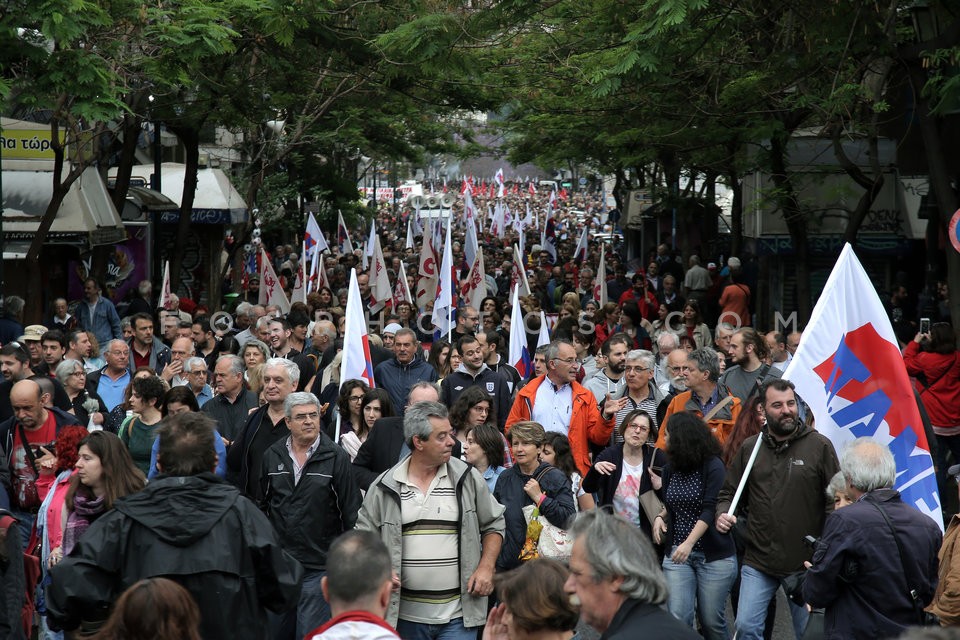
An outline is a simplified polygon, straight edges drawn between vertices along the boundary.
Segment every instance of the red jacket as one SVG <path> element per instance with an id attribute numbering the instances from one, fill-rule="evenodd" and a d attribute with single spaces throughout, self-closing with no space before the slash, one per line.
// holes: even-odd
<path id="1" fill-rule="evenodd" d="M 926 385 L 918 384 L 918 390 L 933 426 L 943 428 L 960 427 L 960 355 L 956 351 L 949 354 L 942 354 L 930 352 L 921 352 L 919 344 L 911 339 L 904 352 L 904 360 L 908 373 L 913 376 L 924 375 Z"/>
<path id="2" fill-rule="evenodd" d="M 596 400 L 591 392 L 575 381 L 571 383 L 573 401 L 568 436 L 572 454 L 581 475 L 585 476 L 591 466 L 588 441 L 600 446 L 609 444 L 615 421 L 615 415 L 608 420 L 603 419 Z M 505 430 L 508 435 L 510 428 L 514 423 L 530 420 L 537 392 L 546 376 L 539 376 L 531 381 L 518 392 L 506 422 Z"/>

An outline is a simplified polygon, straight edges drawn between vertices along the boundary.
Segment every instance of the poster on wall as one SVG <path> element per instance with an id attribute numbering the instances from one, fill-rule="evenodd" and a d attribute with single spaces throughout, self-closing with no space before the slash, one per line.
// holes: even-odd
<path id="1" fill-rule="evenodd" d="M 116 304 L 128 298 L 142 280 L 150 278 L 150 263 L 151 233 L 149 223 L 143 222 L 124 222 L 127 233 L 127 240 L 112 246 L 108 258 L 107 271 L 102 294 Z M 92 253 L 87 252 L 78 260 L 69 261 L 68 294 L 70 300 L 78 300 L 82 299 L 83 283 L 91 269 Z"/>

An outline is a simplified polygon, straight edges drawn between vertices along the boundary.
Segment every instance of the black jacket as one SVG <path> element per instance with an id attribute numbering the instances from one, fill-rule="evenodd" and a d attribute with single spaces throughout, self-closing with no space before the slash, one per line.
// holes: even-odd
<path id="1" fill-rule="evenodd" d="M 388 417 L 378 419 L 369 433 L 367 439 L 361 446 L 352 464 L 353 475 L 358 486 L 365 491 L 369 488 L 372 482 L 383 472 L 397 464 L 403 447 L 404 438 L 403 433 L 403 417 Z M 455 439 L 451 456 L 458 459 L 462 457 L 461 443 Z"/>
<path id="2" fill-rule="evenodd" d="M 117 501 L 114 509 L 101 516 L 82 536 L 73 552 L 51 571 L 51 582 L 47 592 L 48 617 L 56 626 L 71 630 L 92 612 L 109 607 L 125 589 L 141 579 L 160 575 L 178 582 L 192 594 L 201 612 L 200 634 L 205 640 L 246 638 L 260 640 L 267 632 L 266 608 L 279 613 L 297 604 L 304 570 L 298 561 L 282 550 L 277 535 L 264 514 L 232 487 L 210 473 L 185 477 L 157 476 L 144 490 Z"/>
<path id="3" fill-rule="evenodd" d="M 570 481 L 563 472 L 545 463 L 541 463 L 532 475 L 524 475 L 518 464 L 506 470 L 499 476 L 493 495 L 505 508 L 505 528 L 503 544 L 495 566 L 498 572 L 514 568 L 520 565 L 519 555 L 525 540 L 527 525 L 523 511 L 524 506 L 534 504 L 532 500 L 524 491 L 525 484 L 532 478 L 539 477 L 540 490 L 548 496 L 540 506 L 540 514 L 556 527 L 566 528 L 577 513 Z"/>
<path id="4" fill-rule="evenodd" d="M 622 475 L 624 458 L 623 451 L 623 443 L 608 447 L 598 456 L 594 462 L 606 461 L 613 462 L 617 467 L 610 475 L 602 475 L 592 466 L 583 480 L 581 488 L 587 493 L 598 493 L 598 499 L 597 506 L 607 506 L 613 504 L 613 499 Z M 652 458 L 654 467 L 663 468 L 666 462 L 666 456 L 664 452 L 646 443 L 643 447 L 644 461 L 644 472 L 639 489 L 640 494 L 653 489 L 649 475 L 646 470 Z M 641 508 L 640 519 L 640 528 L 648 538 L 652 540 L 652 527 Z M 662 501 L 662 491 L 655 491 Z"/>
<path id="5" fill-rule="evenodd" d="M 933 598 L 938 582 L 938 556 L 942 535 L 937 524 L 918 509 L 902 501 L 899 492 L 891 489 L 880 489 L 867 493 L 861 500 L 834 512 L 828 517 L 804 582 L 803 595 L 812 606 L 825 608 L 824 639 L 866 639 L 898 637 L 910 626 L 917 625 L 917 618 L 909 592 L 916 589 L 921 606 L 926 606 Z M 902 560 L 892 531 L 877 506 L 886 513 L 898 538 L 904 555 Z"/>
<path id="6" fill-rule="evenodd" d="M 9 511 L 0 508 L 0 637 L 12 640 L 22 640 L 24 636 L 21 614 L 26 592 L 26 582 L 21 541 L 20 524 Z"/>
<path id="7" fill-rule="evenodd" d="M 447 375 L 441 383 L 440 402 L 450 408 L 467 387 L 478 386 L 488 393 L 492 407 L 496 414 L 497 424 L 502 433 L 512 405 L 511 393 L 505 376 L 494 371 L 484 364 L 478 374 L 474 377 L 463 367 Z"/>
<path id="8" fill-rule="evenodd" d="M 635 640 L 639 638 L 656 638 L 660 640 L 701 640 L 701 636 L 691 628 L 685 625 L 663 608 L 633 599 L 627 599 L 622 604 L 599 640 Z"/>
<path id="9" fill-rule="evenodd" d="M 325 570 L 328 547 L 338 535 L 354 528 L 363 498 L 351 472 L 349 455 L 322 433 L 317 449 L 305 463 L 299 482 L 295 484 L 293 463 L 286 446 L 286 439 L 277 442 L 268 449 L 263 459 L 261 479 L 264 497 L 261 505 L 277 531 L 282 547 L 310 570 Z"/>
<path id="10" fill-rule="evenodd" d="M 247 492 L 249 487 L 251 494 L 259 490 L 260 486 L 258 481 L 261 469 L 261 460 L 251 460 L 250 448 L 260 428 L 271 429 L 272 423 L 268 414 L 269 405 L 263 405 L 251 414 L 229 449 L 227 456 L 227 479 L 243 492 Z M 276 439 L 285 438 L 289 432 L 282 432 L 278 434 Z M 259 496 L 255 496 L 254 500 L 259 500 Z"/>

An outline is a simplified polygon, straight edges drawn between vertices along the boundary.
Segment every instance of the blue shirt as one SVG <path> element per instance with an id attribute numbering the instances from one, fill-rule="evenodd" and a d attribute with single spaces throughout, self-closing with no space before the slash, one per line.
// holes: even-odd
<path id="1" fill-rule="evenodd" d="M 201 408 L 208 401 L 213 398 L 213 391 L 210 385 L 206 384 L 200 392 L 195 395 L 199 405 Z"/>
<path id="2" fill-rule="evenodd" d="M 219 433 L 214 429 L 215 450 L 218 456 L 215 474 L 224 479 L 226 475 L 226 461 L 227 455 L 225 446 Z M 148 480 L 152 479 L 159 474 L 157 467 L 157 463 L 159 444 L 160 440 L 158 436 L 154 441 L 151 452 L 148 474 Z"/>
<path id="3" fill-rule="evenodd" d="M 493 493 L 498 479 L 502 473 L 506 470 L 504 467 L 498 467 L 488 466 L 486 470 L 482 474 L 492 495 Z"/>
<path id="4" fill-rule="evenodd" d="M 131 379 L 129 371 L 124 371 L 123 375 L 116 380 L 111 379 L 104 370 L 98 383 L 97 392 L 103 401 L 108 411 L 111 411 L 124 400 L 124 392 Z"/>

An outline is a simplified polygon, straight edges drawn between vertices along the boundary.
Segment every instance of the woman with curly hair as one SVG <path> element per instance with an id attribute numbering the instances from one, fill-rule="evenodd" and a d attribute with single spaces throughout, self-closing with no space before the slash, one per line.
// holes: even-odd
<path id="1" fill-rule="evenodd" d="M 654 520 L 654 537 L 657 542 L 665 541 L 668 550 L 661 564 L 669 587 L 667 608 L 676 618 L 695 628 L 697 616 L 707 640 L 725 640 L 729 637 L 725 617 L 726 600 L 737 576 L 736 548 L 732 536 L 721 534 L 715 527 L 717 496 L 725 479 L 725 468 L 720 458 L 720 445 L 704 421 L 692 413 L 677 413 L 667 422 L 665 440 L 667 461 L 662 474 L 662 489 L 666 507 Z"/>

